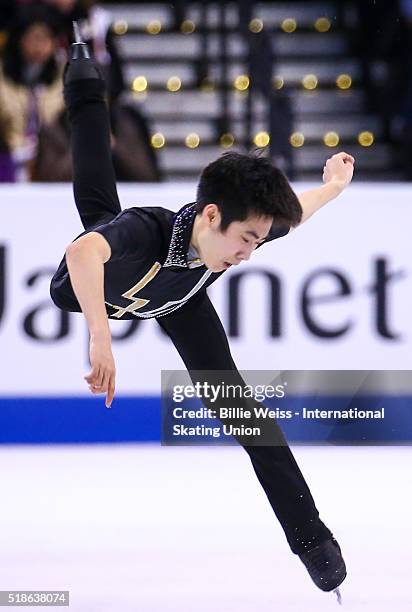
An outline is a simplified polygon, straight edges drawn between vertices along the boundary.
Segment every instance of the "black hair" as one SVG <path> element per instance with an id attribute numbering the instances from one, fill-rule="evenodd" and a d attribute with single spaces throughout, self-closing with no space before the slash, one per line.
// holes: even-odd
<path id="1" fill-rule="evenodd" d="M 258 156 L 255 152 L 247 154 L 228 152 L 208 165 L 201 174 L 197 188 L 196 211 L 200 214 L 207 204 L 213 203 L 218 206 L 221 216 L 221 223 L 220 228 L 223 233 L 232 221 L 245 221 L 250 215 L 270 217 L 277 223 L 289 225 L 293 227 L 300 223 L 302 216 L 302 209 L 298 199 L 282 171 L 275 167 L 268 158 Z"/>
<path id="2" fill-rule="evenodd" d="M 16 83 L 25 85 L 24 74 L 24 62 L 21 50 L 21 40 L 24 35 L 31 26 L 37 24 L 45 25 L 49 30 L 52 37 L 58 36 L 59 30 L 58 26 L 53 19 L 51 13 L 46 6 L 36 4 L 23 9 L 19 12 L 14 20 L 10 23 L 6 43 L 3 52 L 3 66 L 4 74 Z M 37 79 L 38 83 L 49 85 L 53 82 L 58 75 L 58 66 L 55 57 L 51 57 L 45 64 L 40 74 Z"/>

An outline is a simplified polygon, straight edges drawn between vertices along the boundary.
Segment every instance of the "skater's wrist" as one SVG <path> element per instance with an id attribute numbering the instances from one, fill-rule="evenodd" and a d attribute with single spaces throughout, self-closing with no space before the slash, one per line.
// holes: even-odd
<path id="1" fill-rule="evenodd" d="M 341 193 L 347 186 L 348 185 L 348 181 L 340 178 L 338 177 L 333 177 L 331 180 L 326 183 L 326 185 L 329 185 L 333 192 L 334 197 L 338 197 Z"/>
<path id="2" fill-rule="evenodd" d="M 110 329 L 108 325 L 98 326 L 89 328 L 90 337 L 93 341 L 98 342 L 102 342 L 106 343 L 111 344 L 111 334 Z"/>

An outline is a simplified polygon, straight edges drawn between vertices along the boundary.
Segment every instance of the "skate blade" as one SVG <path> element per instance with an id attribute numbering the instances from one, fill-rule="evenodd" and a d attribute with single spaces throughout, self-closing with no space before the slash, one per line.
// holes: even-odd
<path id="1" fill-rule="evenodd" d="M 76 44 L 81 44 L 83 43 L 80 32 L 79 26 L 76 20 L 72 22 L 74 34 Z"/>
<path id="2" fill-rule="evenodd" d="M 337 588 L 333 590 L 337 597 L 337 601 L 339 605 L 342 605 L 342 597 L 339 588 Z"/>

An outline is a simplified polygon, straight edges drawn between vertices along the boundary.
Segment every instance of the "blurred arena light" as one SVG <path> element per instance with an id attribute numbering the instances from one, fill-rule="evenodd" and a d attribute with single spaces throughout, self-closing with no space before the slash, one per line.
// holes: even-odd
<path id="1" fill-rule="evenodd" d="M 314 25 L 316 30 L 321 33 L 324 33 L 329 31 L 331 27 L 331 21 L 326 17 L 321 17 L 316 20 L 316 21 Z"/>
<path id="2" fill-rule="evenodd" d="M 254 140 L 254 144 L 258 147 L 265 147 L 269 145 L 270 141 L 270 137 L 268 133 L 264 131 L 260 131 L 255 135 Z"/>
<path id="3" fill-rule="evenodd" d="M 235 90 L 236 89 L 239 91 L 244 91 L 248 89 L 250 84 L 250 80 L 248 76 L 246 75 L 240 75 L 235 78 L 233 85 L 234 85 Z"/>
<path id="4" fill-rule="evenodd" d="M 323 140 L 325 145 L 329 147 L 336 147 L 339 143 L 340 139 L 338 133 L 333 131 L 332 131 L 325 133 Z"/>
<path id="5" fill-rule="evenodd" d="M 180 90 L 182 86 L 182 84 L 181 79 L 177 76 L 172 76 L 168 79 L 167 84 L 166 86 L 169 92 L 176 92 Z"/>
<path id="6" fill-rule="evenodd" d="M 358 141 L 360 145 L 364 147 L 368 147 L 372 145 L 374 142 L 374 135 L 372 132 L 368 131 L 362 131 L 358 136 Z"/>
<path id="7" fill-rule="evenodd" d="M 318 85 L 318 79 L 316 75 L 312 74 L 308 74 L 303 77 L 302 81 L 302 85 L 305 89 L 310 90 L 315 90 Z"/>
<path id="8" fill-rule="evenodd" d="M 283 88 L 284 84 L 284 80 L 282 76 L 276 75 L 273 79 L 273 87 L 278 90 Z"/>
<path id="9" fill-rule="evenodd" d="M 162 23 L 158 20 L 152 20 L 147 24 L 146 29 L 147 33 L 151 34 L 152 35 L 156 35 L 160 33 L 162 28 Z"/>
<path id="10" fill-rule="evenodd" d="M 159 132 L 154 134 L 153 134 L 151 138 L 151 144 L 153 148 L 158 149 L 159 149 L 165 146 L 165 138 L 163 134 Z"/>
<path id="11" fill-rule="evenodd" d="M 292 133 L 289 140 L 291 145 L 292 146 L 296 148 L 303 146 L 305 139 L 304 134 L 301 132 L 296 132 Z"/>
<path id="12" fill-rule="evenodd" d="M 198 147 L 200 144 L 200 138 L 198 134 L 196 133 L 191 133 L 187 135 L 185 139 L 185 143 L 186 147 L 193 149 Z"/>
<path id="13" fill-rule="evenodd" d="M 180 24 L 180 29 L 183 34 L 190 34 L 194 32 L 196 28 L 196 26 L 194 22 L 190 20 L 185 20 Z"/>
<path id="14" fill-rule="evenodd" d="M 224 148 L 229 148 L 234 145 L 235 139 L 232 133 L 225 133 L 221 135 L 220 140 L 220 145 Z"/>
<path id="15" fill-rule="evenodd" d="M 143 92 L 147 90 L 148 84 L 147 80 L 145 76 L 139 75 L 141 76 L 138 76 L 134 79 L 132 84 L 132 88 L 134 92 Z"/>
<path id="16" fill-rule="evenodd" d="M 292 33 L 296 31 L 297 27 L 297 23 L 295 19 L 291 18 L 288 18 L 283 20 L 281 26 L 282 30 L 286 33 Z"/>
<path id="17" fill-rule="evenodd" d="M 257 18 L 255 18 L 250 21 L 249 26 L 249 30 L 253 33 L 260 33 L 263 29 L 264 25 L 262 20 Z"/>
<path id="18" fill-rule="evenodd" d="M 123 35 L 127 33 L 128 29 L 128 25 L 127 21 L 123 20 L 119 20 L 114 23 L 113 27 L 113 31 L 118 35 Z"/>
<path id="19" fill-rule="evenodd" d="M 343 90 L 349 89 L 352 85 L 352 79 L 350 75 L 348 74 L 341 74 L 336 78 L 336 83 L 337 87 Z"/>

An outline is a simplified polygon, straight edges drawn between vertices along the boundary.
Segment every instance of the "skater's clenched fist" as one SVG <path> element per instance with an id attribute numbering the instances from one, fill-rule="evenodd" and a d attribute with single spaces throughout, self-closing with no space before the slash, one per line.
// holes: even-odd
<path id="1" fill-rule="evenodd" d="M 353 176 L 355 159 L 350 155 L 344 152 L 342 152 L 332 156 L 332 157 L 327 160 L 323 170 L 323 182 L 327 183 L 334 182 L 342 191 L 351 181 Z"/>
<path id="2" fill-rule="evenodd" d="M 110 408 L 113 400 L 115 389 L 115 376 L 116 372 L 114 359 L 112 354 L 110 337 L 105 336 L 101 337 L 97 337 L 91 336 L 90 341 L 89 353 L 91 366 L 91 372 L 84 377 L 89 386 L 91 393 L 95 394 L 102 393 L 106 393 L 106 407 Z"/>

